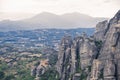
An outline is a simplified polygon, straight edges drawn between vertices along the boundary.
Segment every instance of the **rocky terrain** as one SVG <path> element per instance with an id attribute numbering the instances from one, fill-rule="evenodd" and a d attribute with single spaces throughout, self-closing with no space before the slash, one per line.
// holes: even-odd
<path id="1" fill-rule="evenodd" d="M 0 63 L 0 80 L 120 80 L 120 27 L 120 11 L 118 11 L 116 15 L 111 19 L 108 21 L 106 20 L 97 24 L 95 33 L 94 33 L 92 37 L 91 35 L 94 30 L 94 29 L 90 30 L 87 34 L 84 31 L 81 35 L 81 31 L 78 30 L 80 29 L 71 30 L 47 29 L 28 31 L 16 31 L 4 32 L 0 32 Z M 58 43 L 62 35 L 66 35 L 61 39 L 59 46 L 55 46 L 51 48 L 48 44 L 49 44 L 53 46 L 52 44 Z M 59 47 L 59 50 L 55 48 Z M 46 46 L 41 45 L 43 44 L 46 45 Z M 76 37 L 74 36 L 77 35 Z"/>
<path id="2" fill-rule="evenodd" d="M 65 36 L 61 41 L 59 48 L 58 60 L 56 66 L 57 70 L 59 73 L 60 80 L 120 80 L 120 42 L 120 9 L 117 13 L 110 21 L 106 21 L 100 22 L 96 25 L 96 30 L 94 36 L 91 37 L 87 36 L 84 32 L 81 36 L 77 36 L 73 40 L 71 36 Z"/>

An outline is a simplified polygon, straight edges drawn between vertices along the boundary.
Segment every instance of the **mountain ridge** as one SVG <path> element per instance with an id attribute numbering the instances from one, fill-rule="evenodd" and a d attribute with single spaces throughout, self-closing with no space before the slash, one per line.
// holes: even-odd
<path id="1" fill-rule="evenodd" d="M 1 30 L 0 31 L 5 31 L 9 31 L 8 29 L 9 27 L 11 32 L 12 29 L 13 31 L 16 30 L 29 30 L 29 29 L 31 30 L 36 29 L 51 28 L 56 28 L 60 29 L 59 28 L 63 29 L 74 28 L 87 28 L 91 27 L 93 28 L 96 23 L 100 21 L 108 19 L 109 18 L 95 18 L 84 14 L 76 13 L 77 12 L 73 13 L 70 13 L 62 15 L 57 15 L 52 13 L 44 12 L 42 13 L 41 13 L 30 18 L 25 19 L 21 20 L 11 21 L 12 20 L 7 20 L 7 23 L 6 20 L 4 20 L 0 22 L 0 26 Z M 4 27 L 4 30 L 3 29 Z"/>

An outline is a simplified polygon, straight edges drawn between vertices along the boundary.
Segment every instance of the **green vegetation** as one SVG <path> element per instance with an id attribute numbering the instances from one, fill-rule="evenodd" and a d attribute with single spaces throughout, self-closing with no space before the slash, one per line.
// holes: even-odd
<path id="1" fill-rule="evenodd" d="M 49 58 L 49 64 L 52 66 L 54 66 L 56 63 L 58 59 L 58 55 L 56 54 L 52 54 Z"/>
<path id="2" fill-rule="evenodd" d="M 31 48 L 27 49 L 25 47 L 24 52 L 22 49 L 22 51 L 18 49 L 11 45 L 6 45 L 4 46 L 0 46 L 2 48 L 0 48 L 4 53 L 5 54 L 1 53 L 0 56 L 0 80 L 35 80 L 35 76 L 31 76 L 31 68 L 34 66 L 39 66 L 41 60 L 45 60 L 49 58 L 49 64 L 51 65 L 52 69 L 49 70 L 45 72 L 46 73 L 41 76 L 44 76 L 40 78 L 42 78 L 42 80 L 58 80 L 59 76 L 57 70 L 56 72 L 54 68 L 53 70 L 53 67 L 56 63 L 57 61 L 57 51 L 56 51 L 52 49 L 44 48 L 47 49 L 43 51 L 39 48 L 35 49 L 29 49 Z M 48 50 L 50 51 L 47 51 Z M 47 52 L 44 52 L 45 51 Z M 46 78 L 47 76 L 47 79 Z"/>
<path id="3" fill-rule="evenodd" d="M 88 71 L 91 72 L 91 66 L 88 66 Z"/>
<path id="4" fill-rule="evenodd" d="M 86 80 L 87 79 L 87 75 L 83 70 L 82 73 L 80 77 L 80 80 Z"/>
<path id="5" fill-rule="evenodd" d="M 3 79 L 5 77 L 5 73 L 2 71 L 0 71 L 0 79 Z"/>
<path id="6" fill-rule="evenodd" d="M 3 60 L 1 63 L 0 61 L 0 71 L 4 71 L 4 70 L 8 69 L 8 67 L 7 62 L 6 64 Z"/>
<path id="7" fill-rule="evenodd" d="M 12 75 L 6 75 L 4 79 L 2 80 L 15 80 L 15 76 L 11 74 Z"/>
<path id="8" fill-rule="evenodd" d="M 95 44 L 97 48 L 97 53 L 98 53 L 96 57 L 97 58 L 100 52 L 102 45 L 103 42 L 101 41 L 95 41 Z"/>
<path id="9" fill-rule="evenodd" d="M 103 74 L 104 69 L 101 69 L 100 73 L 98 78 L 101 79 L 105 78 L 104 77 L 104 72 Z"/>
<path id="10" fill-rule="evenodd" d="M 0 80 L 34 80 L 34 76 L 33 78 L 30 74 L 30 68 L 27 68 L 26 65 L 21 65 L 24 63 L 20 61 L 17 63 L 20 65 L 12 66 L 11 67 L 4 62 L 1 64 L 0 65 Z M 26 61 L 25 60 L 25 62 L 26 62 Z"/>
<path id="11" fill-rule="evenodd" d="M 77 56 L 77 65 L 76 72 L 79 73 L 81 72 L 81 68 L 80 59 L 79 50 L 78 52 L 79 49 L 76 50 Z"/>
<path id="12" fill-rule="evenodd" d="M 81 72 L 80 60 L 80 58 L 77 59 L 78 65 L 77 69 L 76 67 L 76 72 L 79 73 Z"/>
<path id="13" fill-rule="evenodd" d="M 95 45 L 98 47 L 101 47 L 102 45 L 102 41 L 95 41 Z"/>
<path id="14" fill-rule="evenodd" d="M 47 69 L 49 70 L 45 72 L 40 79 L 41 80 L 59 80 L 59 73 L 54 69 Z"/>
<path id="15" fill-rule="evenodd" d="M 35 78 L 35 77 L 31 76 L 30 72 L 31 74 L 31 66 L 35 64 L 34 63 L 39 61 L 41 58 L 39 57 L 32 57 L 27 54 L 21 55 L 21 54 L 17 52 L 15 53 L 11 52 L 11 53 L 2 54 L 0 60 L 1 58 L 0 63 L 0 80 L 34 80 Z M 32 55 L 31 53 L 30 55 Z"/>

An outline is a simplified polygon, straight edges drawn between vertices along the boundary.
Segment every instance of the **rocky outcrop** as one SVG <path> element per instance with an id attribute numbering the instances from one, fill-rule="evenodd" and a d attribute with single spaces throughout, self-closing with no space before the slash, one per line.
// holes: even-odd
<path id="1" fill-rule="evenodd" d="M 95 32 L 94 37 L 96 41 L 104 41 L 105 40 L 105 36 L 104 35 L 108 27 L 107 24 L 108 26 L 108 21 L 106 20 L 102 22 L 100 22 L 96 25 L 96 29 Z"/>
<path id="2" fill-rule="evenodd" d="M 36 76 L 36 69 L 37 67 L 36 66 L 32 66 L 31 71 L 31 76 Z"/>
<path id="3" fill-rule="evenodd" d="M 100 51 L 100 54 L 97 59 L 97 61 L 98 59 L 100 63 L 101 61 L 101 65 L 99 65 L 99 69 L 97 71 L 101 73 L 98 75 L 100 76 L 100 74 L 103 74 L 102 78 L 101 76 L 100 78 L 104 79 L 105 80 L 120 80 L 120 62 L 119 64 L 120 58 L 120 53 L 119 55 L 120 51 L 120 11 L 118 11 L 118 13 L 111 19 L 107 25 L 106 31 L 105 29 L 104 32 L 105 30 L 104 37 L 105 37 L 104 44 L 103 43 L 102 47 Z M 94 65 L 93 66 L 94 68 Z M 98 78 L 99 79 L 99 76 Z"/>
<path id="4" fill-rule="evenodd" d="M 40 80 L 38 79 L 42 76 L 41 75 L 45 73 L 45 71 L 47 71 L 49 65 L 48 64 L 48 60 L 41 60 L 39 65 L 35 66 L 32 67 L 31 72 L 31 76 L 35 76 L 36 78 L 36 80 Z"/>
<path id="5" fill-rule="evenodd" d="M 80 36 L 76 37 L 73 39 L 69 36 L 63 38 L 61 42 L 58 57 L 58 61 L 56 65 L 58 71 L 60 75 L 60 80 L 120 80 L 120 11 L 118 11 L 118 13 L 108 22 L 109 21 L 105 21 L 98 23 L 96 27 L 96 31 L 94 35 L 94 38 L 89 37 L 85 34 L 83 34 Z"/>
<path id="6" fill-rule="evenodd" d="M 57 71 L 58 71 L 60 75 L 60 79 L 63 80 L 68 80 L 70 78 L 70 74 L 74 73 L 70 71 L 72 71 L 71 68 L 72 64 L 71 59 L 71 52 L 72 38 L 69 36 L 65 36 L 61 41 L 59 49 L 58 59 L 57 66 Z"/>
<path id="7" fill-rule="evenodd" d="M 92 64 L 93 59 L 95 59 L 96 54 L 97 56 L 96 48 L 93 38 L 90 38 L 84 33 L 82 36 L 76 37 L 72 40 L 73 39 L 69 36 L 66 37 L 66 35 L 61 41 L 58 57 L 57 68 L 58 73 L 59 71 L 60 76 L 60 80 L 69 80 L 71 79 L 76 80 L 80 78 L 83 74 L 83 70 L 85 74 L 85 76 L 87 75 L 89 71 L 88 71 Z"/>
<path id="8" fill-rule="evenodd" d="M 100 63 L 101 64 L 99 60 L 95 59 L 94 60 L 92 65 L 92 69 L 90 75 L 89 77 L 88 75 L 88 80 L 98 80 L 99 78 L 100 73 L 99 75 L 100 71 L 100 69 L 99 71 L 100 67 Z"/>

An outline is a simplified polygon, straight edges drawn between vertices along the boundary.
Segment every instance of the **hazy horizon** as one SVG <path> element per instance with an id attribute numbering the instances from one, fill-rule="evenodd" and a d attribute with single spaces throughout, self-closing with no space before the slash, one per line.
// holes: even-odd
<path id="1" fill-rule="evenodd" d="M 16 21 L 12 20 L 13 21 L 9 20 L 4 20 L 0 22 L 0 27 L 2 31 L 4 31 L 10 29 L 15 30 L 19 30 L 24 29 L 22 30 L 29 29 L 35 29 L 50 28 L 61 28 L 65 29 L 74 28 L 91 28 L 95 27 L 95 25 L 99 22 L 106 20 L 108 20 L 108 18 L 102 18 L 98 17 L 100 18 L 96 17 L 98 18 L 92 17 L 84 14 L 76 13 L 78 12 L 73 13 L 69 13 L 61 15 L 52 14 L 52 13 L 45 12 L 40 14 L 39 14 L 29 18 L 20 20 L 14 20 Z"/>
<path id="2" fill-rule="evenodd" d="M 49 12 L 44 11 L 42 12 L 37 14 L 27 13 L 0 13 L 0 21 L 6 20 L 10 20 L 14 21 L 28 19 L 34 17 L 38 15 L 44 14 L 48 13 L 46 14 L 51 14 L 59 16 L 67 15 L 74 14 L 84 15 L 95 18 L 110 18 L 108 17 L 96 17 L 85 14 L 78 12 L 73 12 L 60 14 L 57 14 Z M 112 17 L 113 17 L 113 16 L 112 15 Z"/>
<path id="3" fill-rule="evenodd" d="M 77 12 L 79 13 L 88 15 L 94 17 L 106 17 L 110 18 L 114 16 L 113 15 L 119 10 L 120 4 L 119 6 L 120 2 L 119 0 L 68 0 L 70 1 L 64 0 L 0 0 L 0 20 L 6 19 L 10 19 L 15 20 L 29 18 L 35 15 L 39 14 L 43 12 L 47 12 L 52 13 L 57 15 L 61 15 L 63 14 Z"/>

